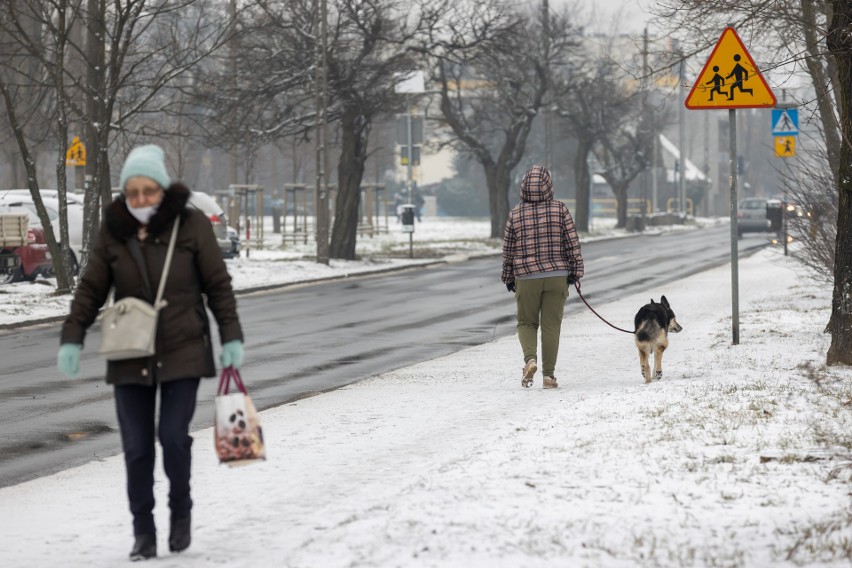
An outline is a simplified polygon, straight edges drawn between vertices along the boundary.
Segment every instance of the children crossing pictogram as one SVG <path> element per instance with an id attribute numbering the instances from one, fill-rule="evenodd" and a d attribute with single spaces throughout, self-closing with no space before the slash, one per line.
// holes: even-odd
<path id="1" fill-rule="evenodd" d="M 735 89 L 739 89 L 741 93 L 746 94 L 753 95 L 753 89 L 748 89 L 743 86 L 743 83 L 749 79 L 749 74 L 747 69 L 740 64 L 741 55 L 736 53 L 733 57 L 735 64 L 730 74 L 725 77 L 729 78 L 733 77 L 735 80 L 731 87 L 728 100 L 734 100 Z"/>
<path id="2" fill-rule="evenodd" d="M 721 89 L 725 84 L 725 79 L 718 73 L 719 69 L 719 66 L 714 66 L 712 69 L 714 73 L 713 77 L 706 84 L 712 83 L 713 87 L 710 91 L 710 96 L 709 101 L 713 101 L 713 96 L 715 92 L 721 95 L 726 96 L 727 92 Z"/>
<path id="3" fill-rule="evenodd" d="M 86 151 L 85 146 L 76 135 L 74 136 L 71 143 L 66 152 L 66 166 L 76 166 L 78 167 L 86 165 Z"/>
<path id="4" fill-rule="evenodd" d="M 725 29 L 687 97 L 685 105 L 691 109 L 719 109 L 769 107 L 776 105 L 775 96 L 769 88 L 753 60 L 733 28 Z"/>

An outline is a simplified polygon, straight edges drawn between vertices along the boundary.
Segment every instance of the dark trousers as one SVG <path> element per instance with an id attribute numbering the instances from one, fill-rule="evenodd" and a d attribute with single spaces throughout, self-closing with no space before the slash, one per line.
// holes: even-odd
<path id="1" fill-rule="evenodd" d="M 157 385 L 152 386 L 136 385 L 116 385 L 114 390 L 117 414 L 125 457 L 128 497 L 133 520 L 134 534 L 152 534 L 156 532 L 153 514 L 154 504 L 155 426 Z M 159 386 L 160 394 L 160 410 L 158 435 L 162 448 L 164 469 L 170 483 L 169 504 L 172 515 L 185 516 L 191 512 L 190 479 L 192 438 L 189 434 L 189 426 L 195 410 L 197 391 L 200 379 L 192 378 L 167 382 Z"/>

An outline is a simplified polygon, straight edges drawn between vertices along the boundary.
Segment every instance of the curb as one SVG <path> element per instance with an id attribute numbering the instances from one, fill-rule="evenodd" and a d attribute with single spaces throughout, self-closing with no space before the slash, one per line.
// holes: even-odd
<path id="1" fill-rule="evenodd" d="M 420 269 L 449 263 L 449 261 L 443 259 L 412 265 L 404 266 L 398 266 L 373 270 L 360 271 L 352 274 L 347 274 L 304 280 L 259 286 L 234 290 L 235 295 L 243 295 L 261 292 L 272 291 L 280 289 L 320 283 L 332 282 L 357 278 L 363 276 L 371 276 L 404 271 Z"/>

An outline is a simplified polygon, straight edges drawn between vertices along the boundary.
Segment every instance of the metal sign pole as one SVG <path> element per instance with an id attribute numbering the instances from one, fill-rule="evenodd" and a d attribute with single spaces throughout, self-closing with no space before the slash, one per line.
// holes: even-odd
<path id="1" fill-rule="evenodd" d="M 737 189 L 736 108 L 758 108 L 775 107 L 777 100 L 733 27 L 729 25 L 723 31 L 710 56 L 699 74 L 685 102 L 686 108 L 708 110 L 729 108 L 729 139 L 731 247 L 732 316 L 733 345 L 739 345 L 738 264 Z M 681 177 L 685 172 L 686 159 L 681 155 L 680 168 Z M 725 79 L 733 76 L 736 80 L 726 84 Z M 746 87 L 745 82 L 751 79 Z"/>
<path id="2" fill-rule="evenodd" d="M 733 345 L 739 345 L 739 316 L 738 293 L 738 238 L 737 215 L 737 177 L 736 124 L 736 109 L 729 109 L 729 151 L 730 185 L 731 265 L 732 293 L 732 323 Z"/>
<path id="3" fill-rule="evenodd" d="M 408 152 L 407 175 L 408 197 L 408 203 L 413 204 L 413 156 L 412 133 L 412 120 L 411 103 L 409 99 L 410 95 L 406 95 L 407 111 L 407 142 Z M 409 233 L 409 257 L 413 259 L 413 231 Z"/>

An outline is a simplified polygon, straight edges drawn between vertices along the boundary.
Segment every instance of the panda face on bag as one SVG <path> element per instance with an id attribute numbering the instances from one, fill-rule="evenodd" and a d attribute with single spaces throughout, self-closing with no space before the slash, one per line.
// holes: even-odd
<path id="1" fill-rule="evenodd" d="M 240 432 L 245 431 L 246 427 L 246 423 L 244 414 L 242 410 L 238 410 L 229 416 L 229 426 L 233 432 Z"/>

